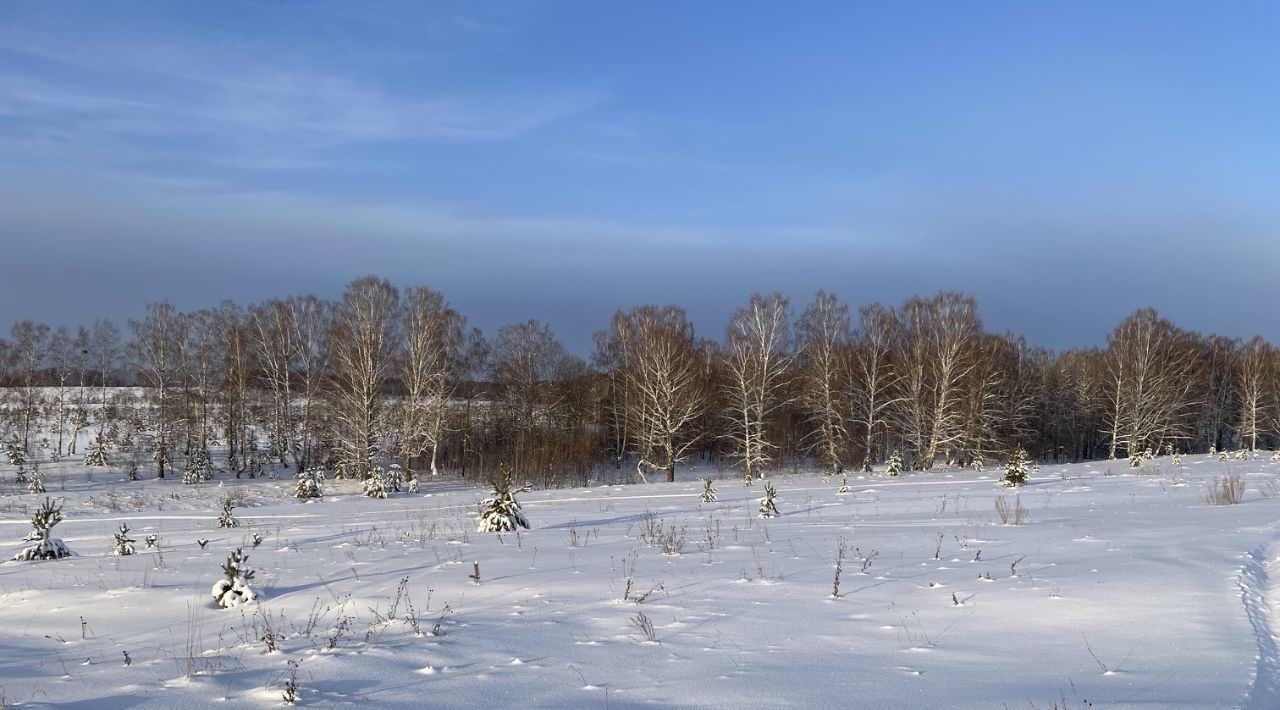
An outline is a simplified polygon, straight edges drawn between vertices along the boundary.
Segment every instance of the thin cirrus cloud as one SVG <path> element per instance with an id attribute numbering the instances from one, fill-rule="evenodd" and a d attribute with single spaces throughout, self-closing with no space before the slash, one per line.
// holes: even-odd
<path id="1" fill-rule="evenodd" d="M 456 93 L 404 92 L 355 76 L 238 53 L 226 47 L 195 47 L 181 51 L 162 45 L 144 48 L 103 45 L 66 49 L 25 39 L 10 31 L 0 35 L 0 50 L 33 64 L 53 65 L 57 71 L 23 73 L 12 69 L 0 73 L 0 116 L 6 120 L 4 144 L 20 149 L 26 141 L 44 149 L 59 145 L 78 154 L 136 162 L 169 155 L 241 167 L 308 167 L 325 163 L 324 150 L 358 144 L 394 141 L 461 143 L 509 140 L 602 104 L 608 93 L 594 88 L 517 88 Z"/>

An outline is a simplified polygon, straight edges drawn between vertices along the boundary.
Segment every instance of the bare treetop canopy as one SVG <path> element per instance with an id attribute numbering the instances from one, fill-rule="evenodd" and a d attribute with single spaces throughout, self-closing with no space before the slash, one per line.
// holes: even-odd
<path id="1" fill-rule="evenodd" d="M 1164 452 L 1270 448 L 1280 442 L 1280 389 L 1275 348 L 1258 337 L 1246 343 L 1182 330 L 1150 309 L 1138 310 L 1114 329 L 1106 346 L 1055 353 L 1029 345 L 1019 335 L 985 333 L 974 298 L 951 291 L 908 299 L 897 308 L 873 303 L 854 311 L 834 294 L 822 292 L 801 308 L 780 294 L 755 294 L 733 314 L 720 341 L 700 338 L 681 307 L 646 305 L 618 312 L 598 334 L 591 364 L 568 353 L 547 324 L 532 320 L 503 327 L 489 341 L 437 292 L 368 276 L 352 283 L 334 303 L 307 296 L 183 313 L 167 302 L 148 304 L 144 318 L 130 322 L 127 348 L 109 320 L 73 331 L 23 320 L 0 345 L 5 436 L 12 457 L 33 447 L 33 431 L 54 432 L 47 444 L 58 456 L 76 454 L 77 439 L 93 441 L 92 458 L 163 478 L 173 466 L 256 475 L 267 462 L 364 478 L 373 466 L 398 465 L 408 484 L 420 476 L 490 474 L 507 461 L 518 478 L 551 485 L 602 477 L 643 478 L 655 471 L 674 481 L 682 468 L 736 469 L 748 483 L 770 471 L 811 465 L 832 472 L 881 469 L 894 451 L 905 469 L 1003 462 L 1020 445 L 1033 460 L 1076 460 Z M 220 460 L 201 463 L 212 445 Z"/>

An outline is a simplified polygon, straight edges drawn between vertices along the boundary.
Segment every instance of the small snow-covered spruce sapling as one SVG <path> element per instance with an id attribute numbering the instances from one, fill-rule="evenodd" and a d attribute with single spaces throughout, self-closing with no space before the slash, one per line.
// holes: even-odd
<path id="1" fill-rule="evenodd" d="M 716 502 L 717 498 L 716 490 L 713 486 L 713 481 L 710 477 L 704 480 L 704 488 L 699 497 L 699 502 L 708 503 Z"/>
<path id="2" fill-rule="evenodd" d="M 26 463 L 26 453 L 16 438 L 10 441 L 6 448 L 6 458 L 9 464 L 20 468 Z"/>
<path id="3" fill-rule="evenodd" d="M 1140 454 L 1135 452 L 1135 453 L 1131 455 L 1129 459 L 1129 463 L 1130 467 L 1135 468 L 1139 468 L 1142 464 L 1144 459 Z"/>
<path id="4" fill-rule="evenodd" d="M 847 475 L 842 478 L 842 484 L 837 491 L 837 495 L 845 495 L 851 492 L 848 483 Z"/>
<path id="5" fill-rule="evenodd" d="M 1004 482 L 1010 486 L 1015 486 L 1023 484 L 1027 482 L 1028 467 L 1028 458 L 1024 449 L 1020 445 L 1013 450 L 1005 467 L 1005 473 Z"/>
<path id="6" fill-rule="evenodd" d="M 764 518 L 775 517 L 780 515 L 776 503 L 777 493 L 774 487 L 771 483 L 765 482 L 765 496 L 759 499 L 759 517 Z"/>
<path id="7" fill-rule="evenodd" d="M 211 480 L 213 476 L 210 458 L 207 449 L 198 446 L 187 459 L 182 483 L 189 485 Z"/>
<path id="8" fill-rule="evenodd" d="M 400 465 L 396 463 L 391 463 L 384 477 L 384 484 L 389 492 L 400 492 L 403 490 L 405 479 L 404 471 Z"/>
<path id="9" fill-rule="evenodd" d="M 201 481 L 207 481 L 212 480 L 214 475 L 210 455 L 207 449 L 202 445 L 192 453 L 190 465 Z"/>
<path id="10" fill-rule="evenodd" d="M 45 560 L 60 559 L 74 554 L 60 539 L 51 537 L 51 531 L 54 526 L 63 520 L 61 504 L 55 506 L 47 497 L 33 516 L 32 521 L 33 530 L 24 537 L 22 541 L 35 543 L 16 554 L 12 559 L 16 561 Z"/>
<path id="11" fill-rule="evenodd" d="M 133 555 L 135 552 L 134 544 L 135 540 L 128 537 L 129 529 L 126 523 L 121 523 L 118 530 L 114 535 L 115 541 L 115 545 L 112 554 L 116 556 L 122 556 Z"/>
<path id="12" fill-rule="evenodd" d="M 894 450 L 891 454 L 887 462 L 887 474 L 891 476 L 895 476 L 900 475 L 903 469 L 903 465 L 899 451 Z"/>
<path id="13" fill-rule="evenodd" d="M 319 498 L 323 496 L 322 474 L 320 470 L 316 469 L 307 469 L 296 474 L 296 487 L 295 494 L 298 499 L 308 499 Z"/>
<path id="14" fill-rule="evenodd" d="M 32 476 L 28 483 L 27 488 L 28 492 L 34 494 L 43 494 L 46 492 L 46 488 L 44 484 L 44 476 L 36 470 Z"/>
<path id="15" fill-rule="evenodd" d="M 254 601 L 258 597 L 249 584 L 254 575 L 254 571 L 245 567 L 248 556 L 243 554 L 242 549 L 238 548 L 229 555 L 226 563 L 221 566 L 226 577 L 216 582 L 212 587 L 211 592 L 215 603 L 224 608 L 232 608 L 242 604 Z"/>
<path id="16" fill-rule="evenodd" d="M 372 466 L 364 481 L 364 489 L 363 494 L 368 497 L 374 498 L 385 499 L 388 497 L 388 493 L 385 474 L 381 466 Z"/>
<path id="17" fill-rule="evenodd" d="M 218 520 L 219 528 L 232 528 L 240 526 L 239 520 L 233 515 L 232 511 L 235 506 L 230 500 L 224 500 L 223 505 L 223 510 Z"/>
<path id="18" fill-rule="evenodd" d="M 87 467 L 105 467 L 109 465 L 106 456 L 106 445 L 103 434 L 100 433 L 89 447 L 84 456 L 84 465 Z"/>
<path id="19" fill-rule="evenodd" d="M 514 484 L 509 466 L 505 463 L 500 465 L 498 475 L 493 478 L 494 489 L 492 495 L 481 502 L 482 510 L 478 532 L 514 532 L 519 526 L 526 529 L 530 527 L 512 490 Z"/>

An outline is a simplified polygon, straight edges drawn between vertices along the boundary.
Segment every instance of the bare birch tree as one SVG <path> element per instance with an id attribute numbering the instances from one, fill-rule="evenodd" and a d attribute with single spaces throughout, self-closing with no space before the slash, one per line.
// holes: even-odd
<path id="1" fill-rule="evenodd" d="M 1258 439 L 1270 417 L 1270 391 L 1276 376 L 1274 350 L 1261 338 L 1255 336 L 1239 350 L 1239 376 L 1240 410 L 1238 427 L 1242 443 L 1252 451 L 1258 450 Z"/>
<path id="2" fill-rule="evenodd" d="M 90 353 L 99 375 L 100 397 L 99 404 L 105 407 L 107 403 L 106 390 L 109 375 L 119 355 L 120 349 L 120 331 L 110 319 L 99 319 L 94 323 L 90 339 Z"/>
<path id="3" fill-rule="evenodd" d="M 193 430 L 194 446 L 203 450 L 208 448 L 210 438 L 211 402 L 215 394 L 214 375 L 220 354 L 216 311 L 202 310 L 188 315 L 187 320 L 189 344 L 189 364 L 194 393 Z"/>
<path id="4" fill-rule="evenodd" d="M 368 275 L 351 283 L 337 307 L 329 340 L 333 403 L 331 407 L 335 439 L 343 451 L 343 465 L 359 479 L 363 480 L 377 451 L 384 424 L 382 420 L 384 389 L 393 367 L 395 329 L 399 306 L 398 291 L 386 280 Z"/>
<path id="5" fill-rule="evenodd" d="M 966 380 L 976 368 L 982 327 L 977 316 L 976 303 L 972 297 L 952 292 L 941 292 L 927 303 L 932 316 L 929 330 L 932 372 L 933 406 L 929 448 L 926 453 L 926 462 L 932 463 L 940 453 L 949 459 L 963 437 L 962 414 L 964 404 L 961 398 Z"/>
<path id="6" fill-rule="evenodd" d="M 1107 424 L 1111 434 L 1109 454 L 1114 459 L 1118 445 L 1123 443 L 1126 454 L 1133 456 L 1147 446 L 1159 449 L 1162 444 L 1186 440 L 1190 429 L 1189 417 L 1197 403 L 1198 369 L 1200 363 L 1194 337 L 1162 318 L 1152 309 L 1141 309 L 1124 320 L 1108 338 L 1107 361 L 1109 376 L 1110 409 Z"/>
<path id="7" fill-rule="evenodd" d="M 283 465 L 291 453 L 296 457 L 292 416 L 294 359 L 298 352 L 298 345 L 293 341 L 299 330 L 294 320 L 295 313 L 287 301 L 273 300 L 249 309 L 249 322 L 256 359 L 260 366 L 261 377 L 271 393 L 272 406 L 269 427 L 273 455 Z"/>
<path id="8" fill-rule="evenodd" d="M 412 461 L 430 451 L 429 470 L 432 476 L 438 475 L 437 462 L 447 407 L 453 393 L 463 337 L 464 320 L 460 314 L 446 304 L 442 294 L 422 287 L 406 288 L 403 295 L 403 346 L 399 361 L 399 375 L 405 391 L 402 407 L 402 450 L 406 471 L 413 472 Z"/>
<path id="9" fill-rule="evenodd" d="M 36 386 L 38 371 L 42 368 L 50 329 L 48 325 L 27 320 L 13 324 L 11 332 L 13 352 L 17 360 L 20 383 L 22 445 L 24 450 L 29 450 L 32 425 L 38 414 L 40 403 L 39 391 Z"/>
<path id="10" fill-rule="evenodd" d="M 798 320 L 799 348 L 799 369 L 801 380 L 801 400 L 810 430 L 808 434 L 811 448 L 819 462 L 834 475 L 841 474 L 849 436 L 845 414 L 847 407 L 845 400 L 847 370 L 851 353 L 849 308 L 835 296 L 819 290 L 812 303 L 804 311 Z"/>
<path id="11" fill-rule="evenodd" d="M 683 310 L 674 306 L 641 306 L 614 318 L 614 326 L 619 338 L 627 343 L 624 369 L 634 400 L 630 402 L 629 416 L 639 455 L 637 470 L 643 479 L 645 470 L 666 470 L 667 482 L 674 482 L 676 466 L 686 459 L 697 438 L 693 425 L 701 415 L 706 401 L 704 362 L 693 336 L 693 329 Z"/>
<path id="12" fill-rule="evenodd" d="M 238 472 L 247 468 L 250 452 L 254 445 L 249 412 L 249 394 L 252 362 L 251 339 L 243 310 L 230 300 L 223 302 L 216 310 L 214 317 L 218 347 L 222 360 L 220 389 L 222 394 L 221 412 L 228 450 L 227 454 L 229 465 Z"/>
<path id="13" fill-rule="evenodd" d="M 165 479 L 166 466 L 170 460 L 172 441 L 171 423 L 172 390 L 177 380 L 178 353 L 180 332 L 180 316 L 171 303 L 162 302 L 147 304 L 147 315 L 142 321 L 132 320 L 128 323 L 133 333 L 132 345 L 142 381 L 146 384 L 148 393 L 150 430 L 153 438 L 152 449 L 157 468 L 157 478 Z"/>
<path id="14" fill-rule="evenodd" d="M 74 375 L 76 362 L 70 334 L 65 326 L 61 326 L 55 332 L 49 343 L 48 354 L 48 362 L 58 383 L 55 420 L 56 434 L 56 456 L 62 456 L 68 416 L 67 406 L 66 386 L 69 379 Z"/>
<path id="15" fill-rule="evenodd" d="M 329 330 L 333 308 L 332 303 L 309 295 L 290 298 L 287 303 L 291 312 L 288 320 L 293 330 L 290 340 L 294 348 L 291 359 L 295 363 L 301 398 L 298 440 L 295 445 L 294 454 L 300 471 L 313 467 L 315 450 L 319 436 L 320 392 L 326 365 L 325 355 L 328 349 L 325 338 Z"/>
<path id="16" fill-rule="evenodd" d="M 893 413 L 906 399 L 903 387 L 909 392 L 923 387 L 923 359 L 919 363 L 921 367 L 917 372 L 920 376 L 917 380 L 909 380 L 895 364 L 894 354 L 900 346 L 902 329 L 895 312 L 878 304 L 873 304 L 859 309 L 859 324 L 851 356 L 848 360 L 849 374 L 846 380 L 849 421 L 862 436 L 862 470 L 869 473 L 878 459 L 875 445 L 876 439 L 885 437 Z M 915 415 L 909 412 L 907 416 L 898 421 L 906 421 Z M 918 431 L 923 432 L 922 420 Z"/>
<path id="17" fill-rule="evenodd" d="M 766 424 L 774 411 L 790 402 L 783 397 L 784 376 L 795 357 L 790 347 L 791 332 L 789 300 L 778 292 L 767 296 L 752 294 L 746 307 L 736 310 L 726 330 L 724 350 L 724 362 L 726 373 L 729 430 L 726 436 L 730 446 L 730 455 L 742 465 L 744 479 L 761 478 L 761 470 L 772 464 L 777 446 L 771 439 Z"/>

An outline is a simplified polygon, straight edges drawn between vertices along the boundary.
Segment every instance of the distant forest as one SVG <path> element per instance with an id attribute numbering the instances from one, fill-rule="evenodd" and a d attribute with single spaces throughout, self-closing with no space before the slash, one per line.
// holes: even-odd
<path id="1" fill-rule="evenodd" d="M 123 331 L 106 319 L 74 331 L 22 320 L 0 344 L 0 426 L 11 448 L 45 447 L 52 457 L 76 455 L 77 440 L 95 440 L 132 474 L 164 475 L 216 447 L 220 464 L 240 472 L 269 462 L 363 478 L 371 466 L 399 463 L 410 475 L 443 472 L 480 477 L 507 463 L 524 479 L 550 486 L 651 475 L 673 479 L 677 466 L 730 469 L 747 478 L 811 465 L 834 473 L 870 470 L 895 454 L 909 469 L 993 465 L 1019 446 L 1041 461 L 1074 461 L 1184 452 L 1272 449 L 1280 438 L 1280 384 L 1276 349 L 1258 337 L 1247 342 L 1183 330 L 1150 309 L 1139 309 L 1114 328 L 1105 347 L 1054 352 L 1030 345 L 1019 335 L 986 333 L 972 296 L 950 292 L 857 309 L 822 291 L 801 308 L 779 294 L 751 296 L 715 338 L 698 335 L 680 306 L 643 306 L 619 312 L 598 332 L 590 362 L 568 353 L 546 325 L 534 320 L 505 326 L 487 338 L 437 292 L 368 276 L 352 282 L 336 302 L 305 296 L 182 313 L 166 302 L 154 303 Z"/>

